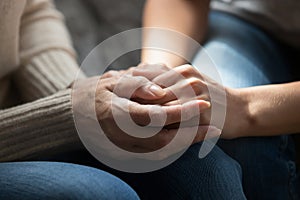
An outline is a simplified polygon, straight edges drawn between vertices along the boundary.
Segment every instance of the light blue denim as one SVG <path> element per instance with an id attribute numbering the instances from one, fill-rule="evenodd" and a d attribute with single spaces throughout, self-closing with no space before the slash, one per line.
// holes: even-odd
<path id="1" fill-rule="evenodd" d="M 284 48 L 279 45 L 276 41 L 257 27 L 233 16 L 219 12 L 215 12 L 211 15 L 210 32 L 210 37 L 205 44 L 205 48 L 216 65 L 225 86 L 235 88 L 239 88 L 276 83 L 289 82 L 292 78 L 290 71 L 289 61 L 284 56 Z M 292 136 L 284 135 L 286 136 L 266 137 L 244 138 L 232 140 L 223 140 L 219 141 L 218 146 L 233 159 L 238 162 L 242 170 L 242 186 L 245 194 L 248 199 L 286 199 L 299 199 L 299 179 L 297 178 L 295 160 L 295 149 Z M 197 55 L 194 61 L 197 62 Z"/>
<path id="2" fill-rule="evenodd" d="M 14 163 L 0 163 L 0 199 L 3 200 L 134 200 L 139 199 L 136 193 L 125 183 L 118 178 L 103 171 L 94 168 L 72 164 L 52 162 L 18 162 Z"/>

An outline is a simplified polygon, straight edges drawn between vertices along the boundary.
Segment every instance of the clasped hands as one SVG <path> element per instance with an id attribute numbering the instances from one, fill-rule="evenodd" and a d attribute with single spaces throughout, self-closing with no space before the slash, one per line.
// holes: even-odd
<path id="1" fill-rule="evenodd" d="M 192 143 L 203 141 L 209 127 L 211 130 L 211 137 L 220 136 L 222 129 L 226 133 L 224 138 L 234 138 L 227 125 L 235 119 L 227 118 L 224 128 L 210 123 L 211 111 L 212 104 L 208 88 L 211 87 L 216 91 L 225 89 L 227 97 L 232 103 L 235 100 L 231 100 L 235 93 L 232 89 L 224 87 L 200 73 L 190 65 L 179 66 L 171 69 L 164 65 L 160 64 L 142 64 L 124 71 L 110 71 L 102 75 L 99 79 L 96 91 L 95 107 L 98 121 L 109 140 L 119 147 L 130 152 L 143 153 L 151 152 L 159 149 L 170 143 L 177 133 L 179 125 L 187 135 L 192 129 L 197 131 Z M 135 137 L 124 132 L 117 124 L 115 120 L 116 118 L 128 117 L 128 112 L 133 121 L 140 126 L 145 126 L 145 130 L 154 127 L 159 127 L 160 131 L 156 134 L 150 137 Z M 174 149 L 170 154 L 176 153 L 182 149 L 182 144 L 178 143 L 178 149 Z M 162 155 L 159 159 L 163 159 L 171 155 Z M 154 122 L 150 120 L 151 115 L 155 118 Z M 219 106 L 224 106 L 221 101 Z M 236 128 L 231 125 L 230 129 Z M 232 107 L 229 102 L 227 106 Z M 214 105 L 218 106 L 218 101 Z"/>

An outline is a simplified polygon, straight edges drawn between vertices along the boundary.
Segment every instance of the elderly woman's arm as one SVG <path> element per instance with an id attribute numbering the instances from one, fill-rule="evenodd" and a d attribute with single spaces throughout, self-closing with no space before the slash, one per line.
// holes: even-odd
<path id="1" fill-rule="evenodd" d="M 24 12 L 22 16 L 20 34 L 20 47 L 21 67 L 15 74 L 15 83 L 20 90 L 24 101 L 30 101 L 38 99 L 42 97 L 48 96 L 66 88 L 73 82 L 79 70 L 76 58 L 76 54 L 73 49 L 70 37 L 64 23 L 64 17 L 55 9 L 51 0 L 28 0 Z M 81 72 L 80 77 L 84 76 Z"/>
<path id="2" fill-rule="evenodd" d="M 0 111 L 0 162 L 13 161 L 37 158 L 43 156 L 54 155 L 58 153 L 79 149 L 83 147 L 77 135 L 74 123 L 71 102 L 71 90 L 69 89 L 57 93 L 48 97 L 29 103 L 23 105 Z"/>
<path id="3" fill-rule="evenodd" d="M 74 80 L 79 69 L 75 57 L 75 53 L 72 47 L 68 33 L 63 21 L 62 15 L 56 11 L 51 1 L 47 0 L 28 0 L 21 20 L 20 29 L 20 55 L 21 65 L 19 69 L 14 75 L 14 81 L 17 88 L 20 91 L 23 102 L 29 102 L 20 106 L 0 111 L 0 134 L 1 138 L 0 145 L 0 161 L 7 161 L 20 160 L 73 150 L 83 147 L 77 135 L 74 123 L 71 100 L 71 89 L 67 89 Z M 81 72 L 80 76 L 85 77 Z"/>

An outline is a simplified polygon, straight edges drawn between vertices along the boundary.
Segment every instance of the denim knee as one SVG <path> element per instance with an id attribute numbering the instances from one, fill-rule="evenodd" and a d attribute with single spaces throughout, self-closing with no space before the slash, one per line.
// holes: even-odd
<path id="1" fill-rule="evenodd" d="M 238 162 L 241 165 L 243 174 L 243 185 L 244 191 L 248 199 L 298 199 L 296 189 L 298 184 L 298 180 L 296 172 L 295 159 L 295 148 L 291 136 L 285 136 L 263 137 L 241 138 L 228 141 L 224 140 L 220 140 L 218 144 L 222 149 L 225 152 Z M 278 191 L 275 193 L 272 191 Z"/>
<path id="2" fill-rule="evenodd" d="M 138 199 L 137 195 L 129 186 L 119 179 L 103 171 L 88 167 L 78 165 L 61 163 L 39 162 L 28 162 L 24 163 L 6 163 L 0 164 L 0 199 L 73 199 L 77 200 L 94 199 Z"/>
<path id="3" fill-rule="evenodd" d="M 245 198 L 242 187 L 241 178 L 241 168 L 238 163 L 225 154 L 223 151 L 216 146 L 205 158 L 199 159 L 198 155 L 201 144 L 196 144 L 189 148 L 182 157 L 170 165 L 160 170 L 150 173 L 135 175 L 127 175 L 129 180 L 130 178 L 133 186 L 140 195 L 142 199 L 191 199 L 189 200 L 198 199 L 196 200 L 203 199 L 229 199 L 227 200 L 237 199 L 241 200 Z M 138 182 L 143 184 L 136 184 L 133 182 Z"/>
<path id="4" fill-rule="evenodd" d="M 177 171 L 175 180 L 176 185 L 172 186 L 182 193 L 187 192 L 184 197 L 186 199 L 227 199 L 245 199 L 242 184 L 242 171 L 240 165 L 216 146 L 205 158 L 201 159 L 198 158 L 199 148 L 200 150 L 200 144 L 192 146 L 181 158 L 167 168 L 166 171 Z"/>
<path id="5" fill-rule="evenodd" d="M 199 199 L 218 199 L 222 200 L 236 199 L 246 199 L 243 191 L 242 180 L 242 170 L 240 164 L 222 151 L 217 145 L 205 158 L 201 159 L 194 159 L 190 161 L 195 167 L 191 168 L 191 174 L 201 180 L 201 184 L 203 195 L 198 195 Z M 200 150 L 196 150 L 197 153 Z M 194 187 L 198 187 L 195 184 Z"/>

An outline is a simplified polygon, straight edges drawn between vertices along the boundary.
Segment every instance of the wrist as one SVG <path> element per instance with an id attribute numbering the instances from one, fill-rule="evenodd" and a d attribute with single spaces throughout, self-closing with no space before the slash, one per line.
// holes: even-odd
<path id="1" fill-rule="evenodd" d="M 231 139 L 235 138 L 251 136 L 249 135 L 251 132 L 251 128 L 254 122 L 252 114 L 249 109 L 251 101 L 249 91 L 246 89 L 238 89 L 226 88 L 227 102 L 226 117 L 224 126 L 223 131 L 223 137 L 227 139 Z"/>
<path id="2" fill-rule="evenodd" d="M 141 57 L 141 61 L 142 63 L 153 64 L 162 63 L 171 68 L 173 68 L 181 65 L 188 64 L 188 61 L 187 61 L 183 58 L 182 57 L 172 53 L 163 51 L 161 50 L 143 50 L 142 53 Z"/>

